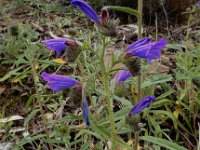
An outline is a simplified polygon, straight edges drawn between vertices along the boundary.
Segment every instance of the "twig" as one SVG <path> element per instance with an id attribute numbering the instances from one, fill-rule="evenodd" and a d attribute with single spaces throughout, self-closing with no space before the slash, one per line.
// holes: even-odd
<path id="1" fill-rule="evenodd" d="M 165 15 L 166 21 L 166 25 L 168 34 L 170 37 L 169 26 L 168 15 L 164 6 L 163 1 L 164 0 L 160 0 L 161 4 L 162 7 Z"/>
<path id="2" fill-rule="evenodd" d="M 182 31 L 186 29 L 194 26 L 200 24 L 200 20 L 199 20 L 195 22 L 190 24 L 191 25 L 187 25 L 179 28 L 172 32 L 175 34 L 178 34 L 182 32 Z"/>

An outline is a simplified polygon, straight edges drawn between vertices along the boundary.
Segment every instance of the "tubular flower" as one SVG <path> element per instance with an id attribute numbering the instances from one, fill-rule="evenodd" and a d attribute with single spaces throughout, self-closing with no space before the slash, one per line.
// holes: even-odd
<path id="1" fill-rule="evenodd" d="M 167 40 L 165 38 L 161 38 L 159 41 L 151 43 L 149 43 L 151 39 L 147 38 L 143 38 L 145 39 L 141 39 L 135 42 L 128 46 L 127 50 L 126 51 L 126 55 L 124 56 L 138 56 L 138 57 L 147 59 L 148 63 L 152 63 L 150 62 L 154 59 L 156 59 L 160 57 L 160 53 L 161 49 L 163 49 L 167 44 Z"/>
<path id="2" fill-rule="evenodd" d="M 67 89 L 71 87 L 73 87 L 79 83 L 79 81 L 69 77 L 63 75 L 59 75 L 49 74 L 45 72 L 42 72 L 41 76 L 43 80 L 47 81 L 49 85 L 49 88 L 53 91 L 57 93 L 62 90 Z"/>
<path id="3" fill-rule="evenodd" d="M 68 46 L 64 43 L 66 42 L 70 39 L 64 38 L 56 38 L 54 39 L 50 39 L 42 41 L 42 43 L 44 43 L 49 50 L 51 50 L 55 51 L 56 55 L 56 57 L 60 57 L 59 56 L 63 50 L 64 51 L 67 47 Z"/>
<path id="4" fill-rule="evenodd" d="M 140 113 L 143 109 L 148 108 L 153 101 L 155 101 L 155 97 L 153 96 L 147 96 L 142 99 L 135 105 L 134 106 L 129 113 L 130 114 L 136 114 Z"/>
<path id="5" fill-rule="evenodd" d="M 121 70 L 117 75 L 115 79 L 115 83 L 118 84 L 124 81 L 132 76 L 131 72 L 128 70 Z"/>
<path id="6" fill-rule="evenodd" d="M 88 104 L 85 96 L 83 94 L 82 97 L 82 103 L 83 113 L 83 117 L 86 122 L 86 125 L 89 126 L 90 126 L 89 116 L 88 115 Z"/>
<path id="7" fill-rule="evenodd" d="M 87 4 L 84 0 L 72 0 L 71 3 L 71 5 L 75 6 L 81 10 L 86 16 L 97 24 L 100 24 L 100 20 L 97 14 L 92 8 L 91 6 Z"/>

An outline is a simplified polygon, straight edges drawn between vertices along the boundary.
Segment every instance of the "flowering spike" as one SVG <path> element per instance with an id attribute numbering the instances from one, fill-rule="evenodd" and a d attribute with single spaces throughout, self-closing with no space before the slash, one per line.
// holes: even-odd
<path id="1" fill-rule="evenodd" d="M 71 5 L 78 7 L 86 16 L 97 24 L 100 24 L 100 20 L 97 14 L 92 8 L 91 6 L 87 4 L 84 0 L 72 0 L 71 3 Z"/>
<path id="2" fill-rule="evenodd" d="M 54 39 L 50 39 L 42 41 L 42 43 L 44 43 L 49 50 L 51 50 L 55 51 L 56 55 L 56 57 L 60 57 L 58 56 L 60 55 L 62 51 L 64 51 L 67 47 L 65 44 L 65 42 L 69 40 L 70 39 L 64 38 L 56 38 Z"/>
<path id="3" fill-rule="evenodd" d="M 49 74 L 45 72 L 42 72 L 41 76 L 43 80 L 47 81 L 49 85 L 49 88 L 53 91 L 57 93 L 62 90 L 67 89 L 71 87 L 73 87 L 79 83 L 80 82 L 74 79 L 63 75 L 59 75 Z"/>
<path id="4" fill-rule="evenodd" d="M 148 108 L 153 101 L 155 101 L 155 97 L 153 96 L 147 96 L 142 99 L 136 104 L 134 106 L 129 113 L 130 115 L 135 114 L 136 114 L 140 113 L 143 109 Z"/>
<path id="5" fill-rule="evenodd" d="M 143 45 L 137 41 L 138 42 L 134 42 L 137 44 L 134 44 L 134 43 L 130 45 L 127 49 L 125 56 L 138 56 L 138 57 L 147 59 L 148 63 L 152 63 L 150 62 L 154 59 L 156 59 L 160 57 L 160 53 L 161 49 L 163 49 L 167 44 L 167 40 L 165 38 L 161 38 L 159 41 L 147 44 L 145 43 L 147 42 L 143 42 L 144 45 Z M 138 45 L 140 46 L 137 46 Z"/>

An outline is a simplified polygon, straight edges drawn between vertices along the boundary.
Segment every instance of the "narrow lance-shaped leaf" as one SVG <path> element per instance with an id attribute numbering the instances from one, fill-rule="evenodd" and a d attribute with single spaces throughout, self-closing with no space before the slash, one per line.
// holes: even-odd
<path id="1" fill-rule="evenodd" d="M 104 9 L 111 10 L 115 10 L 125 12 L 135 16 L 139 16 L 140 13 L 136 10 L 128 7 L 116 6 L 107 6 L 103 7 Z"/>

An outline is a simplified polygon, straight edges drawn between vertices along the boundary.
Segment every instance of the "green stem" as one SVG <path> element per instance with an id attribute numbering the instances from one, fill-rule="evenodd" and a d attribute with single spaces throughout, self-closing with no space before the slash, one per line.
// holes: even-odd
<path id="1" fill-rule="evenodd" d="M 138 39 L 142 38 L 142 15 L 143 11 L 142 13 L 143 4 L 143 0 L 138 0 L 138 13 L 139 11 L 138 20 Z"/>
<path id="2" fill-rule="evenodd" d="M 137 150 L 139 142 L 139 132 L 136 132 L 134 133 L 135 135 L 134 148 L 134 150 Z"/>
<path id="3" fill-rule="evenodd" d="M 32 53 L 30 52 L 30 60 L 32 61 L 30 61 L 32 69 L 33 75 L 34 85 L 36 92 L 36 94 L 39 105 L 41 115 L 44 127 L 45 127 L 45 133 L 48 139 L 50 139 L 48 127 L 46 117 L 45 119 L 45 114 L 43 109 L 42 104 L 40 93 L 37 85 L 38 85 L 39 82 L 38 75 L 37 71 L 35 65 L 36 67 L 36 64 L 34 58 L 33 59 L 34 53 Z M 53 150 L 53 145 L 51 144 L 49 144 L 50 150 Z M 28 43 L 26 40 L 27 46 L 28 48 Z M 32 49 L 29 50 L 31 51 Z"/>
<path id="4" fill-rule="evenodd" d="M 105 98 L 106 96 L 106 101 L 108 106 L 107 106 L 108 108 L 109 116 L 111 131 L 112 145 L 111 149 L 114 150 L 116 149 L 116 144 L 115 140 L 116 134 L 115 125 L 113 112 L 112 101 L 110 93 L 109 79 L 109 75 L 106 69 L 105 63 L 104 62 L 105 46 L 106 45 L 105 42 L 105 37 L 103 37 L 103 49 L 101 57 L 101 68 L 102 74 L 104 85 L 106 95 Z"/>
<path id="5" fill-rule="evenodd" d="M 142 38 L 142 14 L 143 0 L 138 0 L 138 10 L 139 14 L 138 19 L 138 39 Z M 142 94 L 141 85 L 141 81 L 142 79 L 141 70 L 138 76 L 137 82 L 138 88 L 138 97 L 137 95 L 138 101 L 141 99 L 141 92 Z M 141 59 L 140 61 L 140 66 L 141 64 Z"/>

